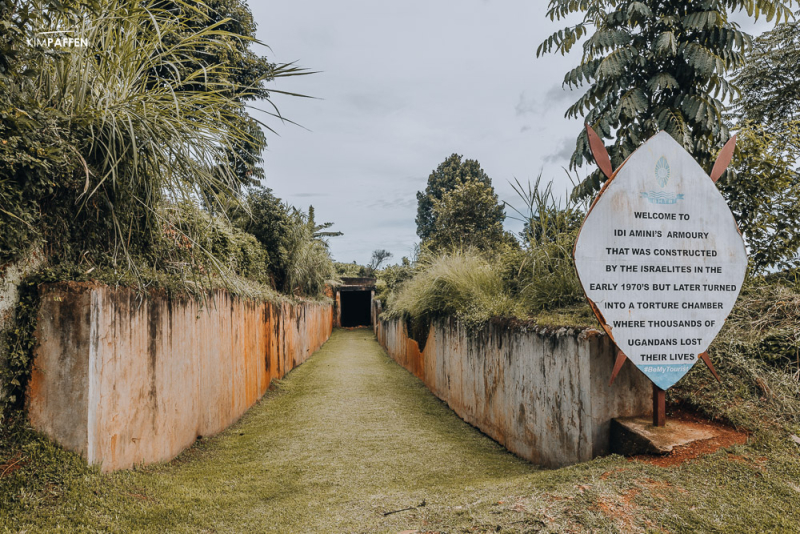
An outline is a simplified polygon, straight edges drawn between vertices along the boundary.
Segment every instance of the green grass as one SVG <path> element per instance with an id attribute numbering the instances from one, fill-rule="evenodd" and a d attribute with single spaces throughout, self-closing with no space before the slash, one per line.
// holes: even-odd
<path id="1" fill-rule="evenodd" d="M 455 532 L 643 532 L 715 532 L 800 531 L 800 448 L 777 433 L 758 435 L 751 445 L 739 446 L 672 468 L 662 468 L 613 456 L 558 470 L 543 470 L 515 457 L 458 418 L 418 380 L 387 358 L 368 330 L 338 331 L 312 359 L 293 372 L 227 432 L 200 442 L 170 463 L 105 476 L 42 438 L 29 433 L 9 435 L 0 446 L 0 465 L 21 458 L 22 467 L 0 477 L 0 531 L 55 532 L 398 532 L 404 529 Z M 385 512 L 418 505 L 425 499 L 426 506 L 385 516 Z"/>

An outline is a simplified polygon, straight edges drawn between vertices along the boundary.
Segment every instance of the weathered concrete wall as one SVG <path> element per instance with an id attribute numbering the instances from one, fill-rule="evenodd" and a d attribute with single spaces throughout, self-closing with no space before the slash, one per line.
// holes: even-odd
<path id="1" fill-rule="evenodd" d="M 205 306 L 194 300 L 153 296 L 141 301 L 132 290 L 87 284 L 67 283 L 43 286 L 37 333 L 38 343 L 28 394 L 28 410 L 32 425 L 71 450 L 81 453 L 90 463 L 101 465 L 104 471 L 169 460 L 202 436 L 214 435 L 234 422 L 265 393 L 272 379 L 283 377 L 288 371 L 307 360 L 330 336 L 333 318 L 331 304 L 309 302 L 277 305 L 243 300 L 219 290 L 210 294 Z"/>
<path id="2" fill-rule="evenodd" d="M 459 416 L 523 458 L 547 467 L 558 467 L 589 460 L 609 452 L 610 421 L 613 417 L 652 414 L 652 389 L 649 380 L 632 365 L 626 364 L 612 387 L 608 386 L 615 358 L 614 348 L 608 337 L 595 330 L 559 329 L 555 330 L 503 323 L 490 324 L 477 331 L 469 332 L 455 320 L 436 321 L 431 326 L 422 352 L 417 341 L 410 339 L 404 321 L 377 319 L 381 309 L 378 304 L 373 308 L 376 337 L 392 358 L 423 381 L 435 395 L 447 403 Z"/>

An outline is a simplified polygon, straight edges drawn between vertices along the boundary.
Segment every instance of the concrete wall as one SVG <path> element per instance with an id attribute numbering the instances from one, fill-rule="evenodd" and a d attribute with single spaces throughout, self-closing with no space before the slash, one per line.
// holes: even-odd
<path id="1" fill-rule="evenodd" d="M 265 393 L 271 380 L 283 377 L 291 369 L 307 360 L 331 335 L 332 305 L 312 302 L 278 305 L 242 300 L 223 291 L 211 292 L 205 305 L 190 299 L 173 299 L 156 295 L 141 301 L 132 290 L 89 284 L 64 283 L 42 286 L 42 300 L 37 331 L 38 343 L 28 395 L 29 417 L 34 427 L 107 471 L 171 459 L 201 436 L 214 435 L 233 423 Z"/>
<path id="2" fill-rule="evenodd" d="M 377 303 L 373 309 L 376 336 L 391 358 L 422 380 L 435 395 L 444 401 L 462 418 L 520 456 L 542 466 L 559 467 L 584 461 L 609 452 L 610 421 L 613 417 L 652 414 L 652 387 L 648 379 L 632 365 L 627 362 L 612 387 L 608 386 L 615 358 L 614 346 L 607 337 L 596 330 L 548 329 L 499 322 L 470 333 L 454 319 L 436 321 L 431 326 L 422 352 L 417 341 L 410 339 L 404 321 L 379 320 L 380 307 Z"/>

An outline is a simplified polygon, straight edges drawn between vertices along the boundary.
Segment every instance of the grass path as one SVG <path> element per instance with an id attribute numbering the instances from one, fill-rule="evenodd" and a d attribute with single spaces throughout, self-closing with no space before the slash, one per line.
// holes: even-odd
<path id="1" fill-rule="evenodd" d="M 800 531 L 800 462 L 790 449 L 741 446 L 669 470 L 612 456 L 562 470 L 541 470 L 511 455 L 458 418 L 411 375 L 387 358 L 368 329 L 347 331 L 339 329 L 316 355 L 294 371 L 226 433 L 199 442 L 171 463 L 108 475 L 82 466 L 80 460 L 39 438 L 26 445 L 26 453 L 41 459 L 16 473 L 19 483 L 0 480 L 0 530 L 36 532 L 383 532 L 540 532 L 593 531 L 606 532 L 673 531 Z M 385 512 L 416 506 L 425 500 L 426 506 L 385 516 Z"/>
<path id="2" fill-rule="evenodd" d="M 190 502 L 197 510 L 193 523 L 220 530 L 248 528 L 252 531 L 311 532 L 323 531 L 338 532 L 371 528 L 382 524 L 403 523 L 402 516 L 383 519 L 383 512 L 413 506 L 423 501 L 437 502 L 437 495 L 481 483 L 500 476 L 510 481 L 531 472 L 531 468 L 461 421 L 404 370 L 388 359 L 374 340 L 371 330 L 337 331 L 322 350 L 281 384 L 279 393 L 257 407 L 232 431 L 215 441 L 202 457 L 176 470 L 170 466 L 160 471 L 164 491 L 177 492 L 171 510 L 154 509 L 159 516 L 182 517 L 181 509 Z M 185 518 L 171 523 L 171 527 L 178 527 Z"/>

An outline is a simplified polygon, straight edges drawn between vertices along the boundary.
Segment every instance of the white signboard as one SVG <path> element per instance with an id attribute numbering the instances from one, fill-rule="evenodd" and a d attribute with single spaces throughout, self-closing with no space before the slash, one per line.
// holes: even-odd
<path id="1" fill-rule="evenodd" d="M 661 132 L 638 149 L 615 174 L 587 215 L 575 246 L 575 261 L 580 281 L 604 328 L 624 354 L 659 387 L 665 390 L 677 382 L 707 349 L 722 327 L 738 296 L 747 266 L 746 249 L 730 209 L 710 178 L 693 158 L 667 133 Z"/>

